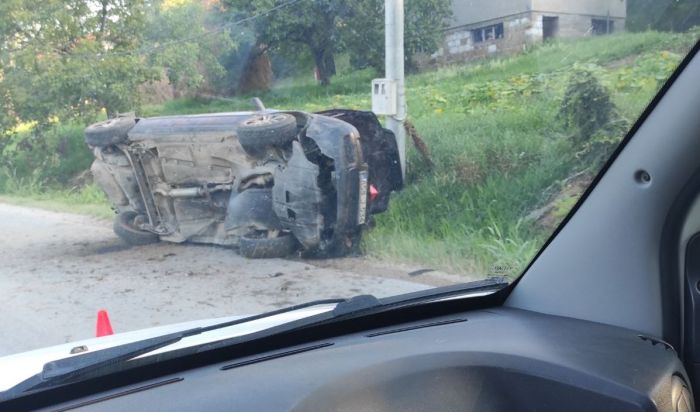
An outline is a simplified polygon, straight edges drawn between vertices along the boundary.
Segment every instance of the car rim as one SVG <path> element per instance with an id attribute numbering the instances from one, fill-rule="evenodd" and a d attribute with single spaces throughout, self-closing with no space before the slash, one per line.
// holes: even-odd
<path id="1" fill-rule="evenodd" d="M 288 117 L 282 114 L 275 114 L 273 115 L 268 115 L 258 116 L 247 120 L 243 123 L 248 126 L 269 125 L 281 123 L 283 121 Z"/>
<path id="2" fill-rule="evenodd" d="M 114 123 L 114 119 L 110 119 L 98 124 L 97 127 L 101 128 L 105 128 L 110 126 Z"/>

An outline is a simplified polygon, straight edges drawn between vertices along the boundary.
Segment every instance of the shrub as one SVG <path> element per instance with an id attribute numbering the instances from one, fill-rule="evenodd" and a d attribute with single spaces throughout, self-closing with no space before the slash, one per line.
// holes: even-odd
<path id="1" fill-rule="evenodd" d="M 570 77 L 558 116 L 563 122 L 564 126 L 571 132 L 571 137 L 578 150 L 577 157 L 593 170 L 597 170 L 608 157 L 619 141 L 621 137 L 629 128 L 629 122 L 620 115 L 608 90 L 602 85 L 591 71 L 587 69 L 576 69 Z"/>
<path id="2" fill-rule="evenodd" d="M 92 154 L 84 142 L 83 137 L 83 127 L 75 125 L 54 125 L 47 128 L 31 127 L 27 131 L 15 133 L 3 139 L 0 148 L 0 188 L 6 191 L 13 191 L 20 190 L 30 182 L 32 187 L 55 186 L 65 186 L 75 175 L 88 169 L 92 159 Z"/>

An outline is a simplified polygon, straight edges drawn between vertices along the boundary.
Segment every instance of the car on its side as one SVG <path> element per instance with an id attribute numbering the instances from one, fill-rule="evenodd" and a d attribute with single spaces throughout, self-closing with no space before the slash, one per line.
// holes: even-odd
<path id="1" fill-rule="evenodd" d="M 356 250 L 363 230 L 371 220 L 371 215 L 386 211 L 391 192 L 401 189 L 403 182 L 396 139 L 392 132 L 383 128 L 373 113 L 350 110 L 333 110 L 317 113 L 266 110 L 260 103 L 258 111 L 142 118 L 126 114 L 89 126 L 85 131 L 85 142 L 93 149 L 95 160 L 91 168 L 95 181 L 105 192 L 117 214 L 114 224 L 114 232 L 129 244 L 142 245 L 160 240 L 214 244 L 237 247 L 243 256 L 254 258 L 280 257 L 299 252 L 308 257 L 342 256 Z"/>

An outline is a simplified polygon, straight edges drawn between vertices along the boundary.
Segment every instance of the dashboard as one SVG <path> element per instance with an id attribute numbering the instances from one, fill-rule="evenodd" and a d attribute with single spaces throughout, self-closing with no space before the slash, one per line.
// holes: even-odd
<path id="1" fill-rule="evenodd" d="M 693 411 L 693 403 L 685 371 L 673 348 L 660 340 L 626 329 L 597 323 L 502 307 L 460 313 L 351 334 L 209 365 L 115 389 L 51 406 L 51 410 L 157 410 L 344 411 L 406 411 L 451 410 L 507 411 L 523 410 L 614 411 L 652 410 L 671 411 Z"/>

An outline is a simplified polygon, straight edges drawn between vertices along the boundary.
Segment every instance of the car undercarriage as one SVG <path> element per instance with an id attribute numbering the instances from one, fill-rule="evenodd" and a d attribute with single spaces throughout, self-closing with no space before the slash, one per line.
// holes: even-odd
<path id="1" fill-rule="evenodd" d="M 373 214 L 386 211 L 391 193 L 402 188 L 402 178 L 395 138 L 391 132 L 382 128 L 373 113 L 347 110 L 334 110 L 316 114 L 266 111 L 144 118 L 126 115 L 86 128 L 86 142 L 93 148 L 95 160 L 91 169 L 95 179 L 107 195 L 118 215 L 114 227 L 115 233 L 130 244 L 145 244 L 158 241 L 206 243 L 238 247 L 241 254 L 250 257 L 279 257 L 300 251 L 306 256 L 323 257 L 345 255 L 357 249 L 362 231 Z"/>

